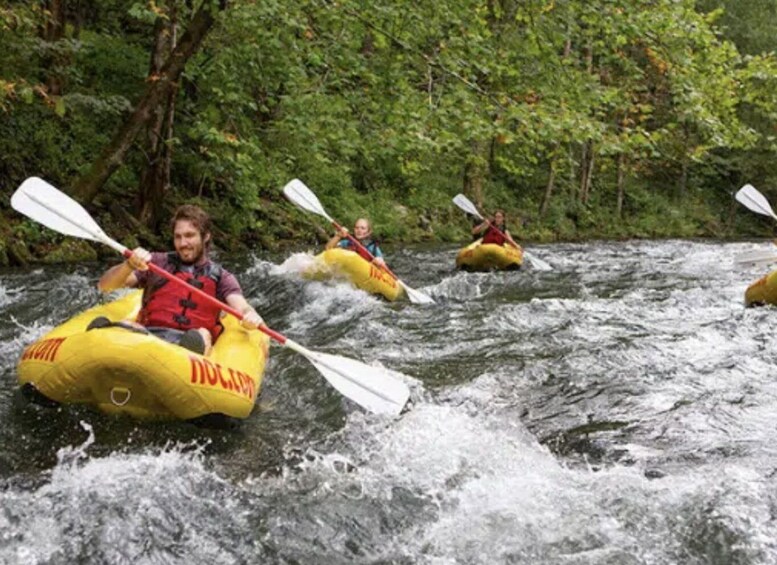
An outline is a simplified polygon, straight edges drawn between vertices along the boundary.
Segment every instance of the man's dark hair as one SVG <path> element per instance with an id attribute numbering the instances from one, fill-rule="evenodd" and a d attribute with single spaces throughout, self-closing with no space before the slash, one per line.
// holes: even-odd
<path id="1" fill-rule="evenodd" d="M 182 220 L 191 222 L 199 232 L 203 240 L 205 250 L 209 249 L 212 241 L 212 237 L 206 241 L 206 236 L 212 234 L 211 227 L 211 220 L 209 216 L 203 209 L 198 206 L 189 204 L 185 204 L 178 207 L 172 216 L 170 224 L 171 230 L 174 230 L 177 222 Z"/>

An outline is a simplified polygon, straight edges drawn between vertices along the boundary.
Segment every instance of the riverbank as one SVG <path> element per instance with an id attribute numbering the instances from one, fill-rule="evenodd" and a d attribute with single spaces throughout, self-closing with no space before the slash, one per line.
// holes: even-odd
<path id="1" fill-rule="evenodd" d="M 732 199 L 699 197 L 689 206 L 687 198 L 682 208 L 673 204 L 670 198 L 635 194 L 623 218 L 614 218 L 608 202 L 550 207 L 544 218 L 531 211 L 539 209 L 538 203 L 526 198 L 515 198 L 504 191 L 494 191 L 493 207 L 507 210 L 509 230 L 520 240 L 542 243 L 602 240 L 693 238 L 712 238 L 723 240 L 772 236 L 772 224 L 740 209 Z M 432 191 L 423 197 L 412 193 L 406 205 L 394 201 L 395 195 L 368 195 L 346 190 L 342 197 L 324 205 L 331 215 L 347 225 L 363 215 L 372 219 L 378 239 L 383 243 L 466 242 L 471 225 L 470 219 L 451 203 L 450 195 Z M 322 218 L 300 211 L 280 196 L 261 200 L 254 206 L 254 218 L 235 220 L 234 211 L 221 202 L 204 199 L 195 200 L 213 215 L 216 246 L 229 254 L 253 250 L 277 251 L 302 245 L 320 246 L 331 236 L 331 230 Z M 27 219 L 11 209 L 0 210 L 0 266 L 25 266 L 30 264 L 90 261 L 113 256 L 113 250 L 96 243 L 65 237 Z M 157 234 L 139 223 L 120 200 L 112 200 L 110 204 L 98 204 L 89 211 L 110 236 L 131 249 L 139 245 L 154 249 L 169 247 L 169 239 L 163 232 L 164 224 Z"/>

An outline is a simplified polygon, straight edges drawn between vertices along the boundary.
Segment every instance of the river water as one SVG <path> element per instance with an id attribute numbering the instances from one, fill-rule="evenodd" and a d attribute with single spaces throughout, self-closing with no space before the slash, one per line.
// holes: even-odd
<path id="1" fill-rule="evenodd" d="M 456 248 L 409 248 L 390 252 L 393 268 L 409 284 L 434 296 L 437 305 L 388 304 L 344 285 L 301 281 L 278 257 L 243 257 L 223 262 L 236 271 L 247 295 L 272 327 L 310 348 L 382 364 L 405 374 L 412 392 L 410 409 L 395 419 L 367 414 L 334 391 L 303 357 L 274 346 L 256 411 L 235 431 L 206 430 L 182 423 L 145 423 L 107 417 L 85 408 L 48 409 L 26 403 L 17 391 L 15 366 L 23 348 L 60 322 L 102 299 L 93 287 L 104 265 L 48 267 L 0 272 L 0 563 L 289 563 L 764 564 L 777 562 L 777 378 L 777 310 L 743 308 L 743 289 L 768 269 L 735 267 L 732 257 L 769 244 L 670 241 L 567 244 L 531 247 L 532 252 L 554 266 L 554 270 L 469 275 L 452 271 Z"/>

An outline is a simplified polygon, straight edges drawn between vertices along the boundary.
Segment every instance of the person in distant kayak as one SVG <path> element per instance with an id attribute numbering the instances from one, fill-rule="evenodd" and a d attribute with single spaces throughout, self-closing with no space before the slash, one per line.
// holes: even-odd
<path id="1" fill-rule="evenodd" d="M 246 300 L 235 276 L 208 258 L 208 252 L 212 242 L 211 221 L 206 212 L 197 206 L 184 204 L 176 210 L 171 220 L 175 251 L 151 253 L 141 247 L 134 249 L 131 257 L 124 262 L 111 268 L 103 274 L 98 283 L 99 290 L 107 292 L 124 287 L 144 289 L 141 308 L 136 325 L 165 340 L 206 355 L 223 329 L 220 322 L 221 310 L 186 289 L 148 270 L 148 264 L 152 263 L 244 314 L 241 325 L 250 330 L 264 324 L 262 319 Z M 113 325 L 106 317 L 94 319 L 88 330 Z"/>
<path id="2" fill-rule="evenodd" d="M 507 243 L 518 249 L 519 245 L 514 241 L 506 227 L 506 222 L 504 210 L 498 209 L 494 211 L 493 220 L 485 220 L 472 228 L 472 234 L 474 239 L 478 239 L 482 237 L 482 243 L 485 244 L 489 243 L 499 245 L 503 245 Z"/>
<path id="3" fill-rule="evenodd" d="M 338 247 L 357 252 L 361 256 L 367 261 L 371 261 L 375 264 L 381 267 L 387 267 L 382 252 L 376 240 L 374 239 L 370 222 L 367 219 L 361 218 L 355 222 L 354 229 L 354 237 L 369 253 L 365 253 L 360 247 L 355 245 L 348 237 L 349 232 L 347 228 L 343 228 L 335 233 L 335 235 L 326 243 L 326 249 L 331 249 Z M 368 254 L 371 254 L 374 258 L 373 260 Z"/>

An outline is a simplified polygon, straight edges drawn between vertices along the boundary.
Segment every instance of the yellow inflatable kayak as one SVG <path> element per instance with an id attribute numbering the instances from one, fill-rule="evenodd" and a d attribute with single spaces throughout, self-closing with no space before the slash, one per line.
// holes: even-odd
<path id="1" fill-rule="evenodd" d="M 222 318 L 224 330 L 207 358 L 153 336 L 118 327 L 109 327 L 86 331 L 87 325 L 97 316 L 105 316 L 113 321 L 134 320 L 140 308 L 142 292 L 137 290 L 116 301 L 89 309 L 57 327 L 24 350 L 18 366 L 19 383 L 27 390 L 31 387 L 48 399 L 61 403 L 89 404 L 107 413 L 123 413 L 141 419 L 173 419 L 188 420 L 198 418 L 246 418 L 254 407 L 268 356 L 269 338 L 259 331 L 246 331 L 232 315 Z"/>
<path id="2" fill-rule="evenodd" d="M 481 239 L 460 250 L 456 258 L 456 267 L 463 270 L 474 271 L 503 270 L 512 270 L 519 269 L 523 262 L 523 251 L 508 244 L 501 245 L 493 244 L 483 244 Z"/>
<path id="3" fill-rule="evenodd" d="M 316 256 L 314 264 L 303 272 L 304 277 L 315 280 L 324 280 L 335 277 L 344 278 L 360 289 L 373 294 L 381 295 L 389 301 L 394 301 L 403 295 L 404 291 L 394 278 L 383 270 L 362 258 L 358 253 L 346 249 L 334 248 L 325 251 Z"/>
<path id="4" fill-rule="evenodd" d="M 769 304 L 773 305 L 777 305 L 777 271 L 773 271 L 751 284 L 745 291 L 745 302 L 746 306 L 756 306 Z"/>

